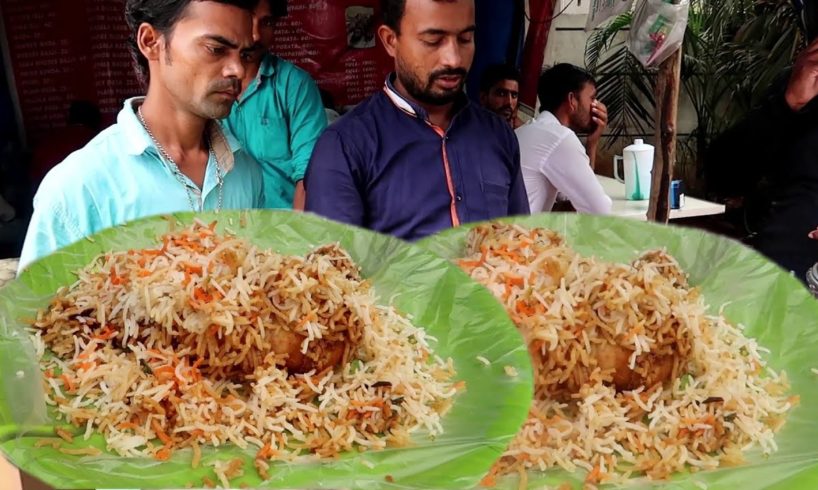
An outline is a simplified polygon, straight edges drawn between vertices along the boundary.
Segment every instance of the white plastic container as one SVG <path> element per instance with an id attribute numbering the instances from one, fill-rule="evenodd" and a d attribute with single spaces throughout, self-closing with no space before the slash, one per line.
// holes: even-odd
<path id="1" fill-rule="evenodd" d="M 650 193 L 654 155 L 654 147 L 644 143 L 643 139 L 636 139 L 634 143 L 623 150 L 623 156 L 614 156 L 614 177 L 625 184 L 625 199 L 638 201 L 649 199 Z"/>

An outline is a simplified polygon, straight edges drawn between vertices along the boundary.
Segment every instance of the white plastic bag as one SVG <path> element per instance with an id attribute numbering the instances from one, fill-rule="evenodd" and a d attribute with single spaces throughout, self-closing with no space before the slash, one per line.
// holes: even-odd
<path id="1" fill-rule="evenodd" d="M 682 44 L 687 25 L 689 8 L 689 0 L 643 0 L 636 8 L 631 26 L 629 42 L 629 51 L 646 67 L 657 66 L 675 52 Z"/>
<path id="2" fill-rule="evenodd" d="M 585 30 L 589 31 L 600 25 L 609 19 L 628 11 L 633 4 L 633 0 L 593 0 L 587 18 Z"/>

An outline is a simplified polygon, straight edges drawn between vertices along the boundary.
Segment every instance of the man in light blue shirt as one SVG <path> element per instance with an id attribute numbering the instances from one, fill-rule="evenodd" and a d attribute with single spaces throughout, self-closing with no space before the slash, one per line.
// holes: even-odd
<path id="1" fill-rule="evenodd" d="M 213 119 L 225 117 L 240 92 L 246 61 L 252 53 L 252 18 L 253 0 L 186 0 L 161 4 L 147 0 L 127 0 L 126 17 L 132 32 L 129 44 L 135 59 L 138 74 L 148 85 L 147 97 L 127 99 L 115 125 L 108 128 L 49 172 L 34 198 L 34 211 L 21 256 L 20 270 L 35 260 L 97 231 L 141 217 L 178 211 L 260 207 L 264 201 L 261 173 L 256 161 Z"/>
<path id="2" fill-rule="evenodd" d="M 315 143 L 328 124 L 320 94 L 315 83 L 305 71 L 269 52 L 274 40 L 274 24 L 277 17 L 284 14 L 282 1 L 276 0 L 260 0 L 254 12 L 253 21 L 253 35 L 258 57 L 247 67 L 244 84 L 245 90 L 235 104 L 230 115 L 223 123 L 239 140 L 243 146 L 261 165 L 264 177 L 265 197 L 265 208 L 289 208 L 304 209 L 303 180 Z"/>

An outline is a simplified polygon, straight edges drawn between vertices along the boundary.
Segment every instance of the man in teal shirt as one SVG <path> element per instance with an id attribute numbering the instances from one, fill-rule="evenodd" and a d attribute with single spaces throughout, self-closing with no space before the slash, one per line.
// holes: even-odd
<path id="1" fill-rule="evenodd" d="M 253 0 L 183 0 L 175 2 L 156 2 L 149 0 L 127 0 L 126 16 L 131 32 L 129 42 L 139 75 L 148 85 L 147 96 L 127 100 L 114 125 L 108 128 L 49 172 L 34 198 L 34 211 L 21 256 L 20 270 L 36 259 L 103 229 L 145 216 L 181 211 L 260 207 L 264 200 L 260 169 L 255 161 L 214 119 L 226 117 L 240 92 L 246 61 L 252 54 L 252 18 Z"/>
<path id="2" fill-rule="evenodd" d="M 264 179 L 265 197 L 265 207 L 303 209 L 304 203 L 303 178 L 315 144 L 328 124 L 318 87 L 306 72 L 269 52 L 273 44 L 275 19 L 282 14 L 282 2 L 278 0 L 260 0 L 253 14 L 253 36 L 259 56 L 247 67 L 244 84 L 245 90 L 233 107 L 231 115 L 222 122 L 239 140 L 243 146 L 261 165 Z"/>

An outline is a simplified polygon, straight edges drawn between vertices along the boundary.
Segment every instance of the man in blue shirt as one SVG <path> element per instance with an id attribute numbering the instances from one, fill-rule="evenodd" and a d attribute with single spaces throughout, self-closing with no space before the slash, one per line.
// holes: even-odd
<path id="1" fill-rule="evenodd" d="M 20 263 L 20 269 L 40 257 L 102 229 L 149 215 L 189 210 L 260 207 L 264 200 L 259 166 L 214 119 L 226 117 L 240 92 L 245 63 L 252 52 L 252 12 L 255 0 L 182 0 L 175 2 L 157 2 L 150 0 L 127 0 L 125 15 L 132 33 L 129 42 L 139 76 L 149 85 L 146 97 L 127 99 L 115 125 L 108 128 L 49 172 L 34 198 L 34 213 L 27 233 Z"/>
<path id="2" fill-rule="evenodd" d="M 518 214 L 528 214 L 529 208 L 520 170 L 519 148 L 513 130 L 498 116 L 468 101 L 462 89 L 474 54 L 474 0 L 383 0 L 382 5 L 384 25 L 379 28 L 379 37 L 390 55 L 395 59 L 395 72 L 387 78 L 384 88 L 327 129 L 316 145 L 306 176 L 306 209 L 329 218 L 391 234 L 407 240 L 415 240 L 462 223 Z"/>
<path id="3" fill-rule="evenodd" d="M 261 166 L 264 180 L 266 208 L 304 208 L 303 178 L 316 141 L 328 124 L 318 87 L 307 72 L 269 52 L 274 42 L 274 30 L 275 20 L 286 12 L 286 3 L 279 0 L 259 0 L 253 16 L 253 38 L 256 43 L 257 55 L 247 67 L 244 84 L 245 90 L 235 104 L 229 117 L 223 122 Z"/>

